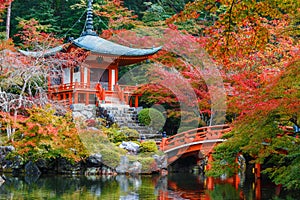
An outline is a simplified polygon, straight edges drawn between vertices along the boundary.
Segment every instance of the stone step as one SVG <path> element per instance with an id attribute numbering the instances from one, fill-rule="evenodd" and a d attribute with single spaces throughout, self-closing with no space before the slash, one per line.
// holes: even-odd
<path id="1" fill-rule="evenodd" d="M 116 104 L 110 104 L 104 103 L 106 104 L 99 104 L 99 105 L 103 110 L 107 110 L 107 112 L 113 114 L 115 120 L 119 127 L 126 127 L 134 129 L 138 131 L 140 135 L 144 135 L 146 139 L 150 139 L 161 138 L 161 134 L 156 134 L 151 128 L 140 123 L 139 124 L 138 117 L 138 112 L 143 108 L 138 108 L 128 106 L 130 105 Z M 105 99 L 108 100 L 117 101 L 118 98 L 113 97 L 109 97 Z"/>

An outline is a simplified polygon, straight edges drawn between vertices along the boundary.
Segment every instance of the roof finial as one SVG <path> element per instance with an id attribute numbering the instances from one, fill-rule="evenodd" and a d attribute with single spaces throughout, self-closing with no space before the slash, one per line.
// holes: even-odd
<path id="1" fill-rule="evenodd" d="M 95 31 L 93 29 L 93 17 L 92 4 L 93 0 L 88 0 L 87 16 L 86 21 L 86 28 L 85 32 L 82 33 L 82 37 L 84 35 L 97 35 Z"/>

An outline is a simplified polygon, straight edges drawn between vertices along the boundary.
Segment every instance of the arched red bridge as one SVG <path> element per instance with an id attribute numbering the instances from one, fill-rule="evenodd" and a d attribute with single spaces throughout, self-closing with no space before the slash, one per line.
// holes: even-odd
<path id="1" fill-rule="evenodd" d="M 228 125 L 218 125 L 214 126 L 210 126 L 198 128 L 183 132 L 172 136 L 168 138 L 163 138 L 159 148 L 168 155 L 168 165 L 175 161 L 183 155 L 187 155 L 193 153 L 198 152 L 205 156 L 212 151 L 213 148 L 216 143 L 219 143 L 225 140 L 220 138 L 223 134 L 229 132 L 232 128 Z"/>
<path id="2" fill-rule="evenodd" d="M 163 138 L 160 145 L 160 149 L 168 155 L 168 165 L 172 163 L 182 156 L 188 156 L 194 154 L 198 154 L 198 158 L 203 158 L 211 153 L 215 145 L 224 141 L 224 139 L 221 139 L 222 135 L 227 132 L 231 131 L 231 127 L 225 124 L 223 125 L 219 125 L 202 127 L 179 133 L 168 138 Z M 293 128 L 288 126 L 282 126 L 280 127 L 284 132 L 284 134 L 290 134 L 293 132 Z M 283 135 L 278 135 L 279 137 Z"/>

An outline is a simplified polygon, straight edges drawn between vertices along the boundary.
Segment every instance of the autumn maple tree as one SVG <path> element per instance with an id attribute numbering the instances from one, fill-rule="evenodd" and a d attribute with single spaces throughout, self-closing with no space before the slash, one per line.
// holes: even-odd
<path id="1" fill-rule="evenodd" d="M 148 9 L 139 15 L 145 22 L 138 20 L 137 15 L 125 7 L 118 1 L 107 0 L 101 4 L 94 2 L 95 21 L 102 24 L 107 30 L 102 31 L 102 37 L 130 47 L 142 47 L 163 46 L 162 50 L 145 63 L 120 69 L 120 83 L 141 84 L 138 93 L 142 93 L 141 104 L 148 107 L 159 104 L 164 106 L 168 118 L 165 128 L 175 134 L 181 122 L 185 122 L 187 128 L 232 122 L 233 131 L 226 136 L 227 141 L 217 147 L 215 151 L 214 173 L 219 175 L 225 172 L 236 172 L 236 166 L 230 165 L 238 154 L 244 154 L 250 162 L 272 165 L 267 171 L 276 183 L 281 183 L 290 188 L 300 187 L 296 168 L 299 168 L 299 139 L 289 135 L 282 135 L 283 130 L 279 127 L 292 125 L 289 119 L 295 115 L 299 115 L 299 62 L 300 48 L 299 39 L 300 3 L 296 0 L 269 0 L 255 1 L 217 0 L 189 1 L 181 11 L 182 6 L 176 6 L 176 14 L 170 17 L 171 12 L 162 5 L 147 2 Z M 9 92 L 11 96 L 0 102 L 2 111 L 7 104 L 13 109 L 23 107 L 25 103 L 19 104 L 24 98 L 27 103 L 33 101 L 35 95 L 42 95 L 46 88 L 40 81 L 45 79 L 44 73 L 49 69 L 43 66 L 74 66 L 86 56 L 86 51 L 67 55 L 60 53 L 48 60 L 48 63 L 42 63 L 42 59 L 29 59 L 8 51 L 1 51 L 1 88 Z M 23 47 L 41 51 L 61 44 L 63 40 L 55 40 L 53 36 L 42 32 L 47 27 L 32 19 L 20 20 L 20 26 L 23 30 L 18 35 Z M 0 49 L 8 49 L 9 43 L 0 41 Z M 0 12 L 4 10 L 9 1 L 2 1 Z M 85 3 L 77 2 L 73 7 L 84 7 Z M 159 13 L 154 23 L 148 22 Z M 17 61 L 21 63 L 22 68 L 17 68 Z M 281 150 L 289 150 L 284 155 Z M 186 107 L 191 109 L 182 109 L 182 104 Z M 12 78 L 14 74 L 18 78 Z"/>
<path id="2" fill-rule="evenodd" d="M 26 161 L 37 161 L 38 159 L 51 160 L 61 158 L 65 158 L 71 161 L 80 161 L 85 155 L 85 149 L 80 140 L 77 129 L 74 122 L 72 122 L 72 116 L 70 112 L 64 116 L 59 116 L 55 115 L 55 110 L 50 107 L 50 104 L 43 107 L 34 107 L 26 110 L 17 117 L 16 127 L 16 131 L 13 136 L 13 139 L 10 143 L 17 149 L 13 154 L 21 156 Z M 6 121 L 0 120 L 3 124 L 10 123 L 7 119 L 11 118 L 9 114 L 2 112 L 2 116 L 6 116 Z"/>
<path id="3" fill-rule="evenodd" d="M 215 15 L 215 21 L 203 29 L 200 35 L 201 41 L 205 43 L 205 48 L 218 65 L 222 66 L 223 79 L 228 93 L 227 108 L 227 117 L 235 122 L 233 131 L 225 137 L 229 140 L 218 146 L 214 155 L 215 159 L 213 172 L 218 175 L 228 172 L 235 172 L 237 165 L 231 165 L 238 154 L 245 154 L 253 163 L 270 164 L 274 166 L 266 170 L 278 184 L 283 184 L 289 188 L 298 188 L 299 180 L 294 178 L 300 176 L 293 171 L 299 167 L 298 152 L 299 141 L 291 136 L 286 135 L 278 139 L 278 134 L 282 134 L 281 125 L 291 125 L 290 118 L 294 115 L 299 116 L 300 105 L 299 100 L 299 79 L 298 75 L 299 65 L 299 26 L 294 23 L 299 20 L 299 1 L 288 1 L 284 3 L 280 1 L 269 1 L 196 1 L 186 5 L 185 10 L 168 20 L 168 23 L 179 24 L 191 19 L 196 20 L 202 15 L 197 10 L 201 10 L 209 16 Z M 203 21 L 198 21 L 199 25 L 203 25 Z M 287 154 L 283 153 L 282 149 L 287 150 Z"/>
<path id="4" fill-rule="evenodd" d="M 147 83 L 138 90 L 143 93 L 142 101 L 149 107 L 157 103 L 163 105 L 172 112 L 169 116 L 181 117 L 173 112 L 180 109 L 178 96 L 171 90 L 163 84 L 157 84 L 158 79 L 165 79 L 171 83 L 174 76 L 170 69 L 175 69 L 188 81 L 197 97 L 195 101 L 190 102 L 199 107 L 199 113 L 205 114 L 202 118 L 208 125 L 213 116 L 211 101 L 213 97 L 210 92 L 223 87 L 227 95 L 226 99 L 220 97 L 218 102 L 226 101 L 226 122 L 233 122 L 234 130 L 227 136 L 229 140 L 218 147 L 215 156 L 216 162 L 214 163 L 219 175 L 230 169 L 229 165 L 221 165 L 222 158 L 226 157 L 225 163 L 231 163 L 239 153 L 244 153 L 254 163 L 272 163 L 274 167 L 267 170 L 277 183 L 281 183 L 290 188 L 297 188 L 298 182 L 293 178 L 299 175 L 290 172 L 298 167 L 297 149 L 288 147 L 298 144 L 298 140 L 289 135 L 277 139 L 277 134 L 282 134 L 281 125 L 288 126 L 293 124 L 288 120 L 294 115 L 299 115 L 299 79 L 297 70 L 299 70 L 299 1 L 237 1 L 233 0 L 215 1 L 206 0 L 188 3 L 183 11 L 166 20 L 168 28 L 159 26 L 142 29 L 148 34 L 144 34 L 138 28 L 129 32 L 118 32 L 118 37 L 109 38 L 122 43 L 122 39 L 128 43 L 143 46 L 151 44 L 155 46 L 163 45 L 163 50 L 152 59 L 153 64 L 147 64 L 150 75 Z M 211 84 L 206 76 L 212 77 L 206 69 L 216 68 L 223 85 Z M 286 167 L 285 178 L 280 181 L 279 175 Z M 208 62 L 203 50 L 207 52 L 213 62 Z M 281 150 L 289 148 L 289 154 L 280 154 Z M 195 25 L 190 30 L 188 25 L 191 21 Z M 150 34 L 154 40 L 148 39 Z M 268 142 L 272 145 L 266 146 Z"/>

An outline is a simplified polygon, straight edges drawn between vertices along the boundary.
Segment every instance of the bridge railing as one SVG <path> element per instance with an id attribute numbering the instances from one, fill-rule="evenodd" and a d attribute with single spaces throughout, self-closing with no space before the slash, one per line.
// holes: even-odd
<path id="1" fill-rule="evenodd" d="M 159 148 L 163 151 L 164 151 L 183 145 L 191 143 L 205 140 L 218 139 L 226 132 L 229 132 L 231 129 L 229 125 L 218 125 L 214 126 L 209 126 L 193 129 L 180 133 L 179 133 L 168 138 L 163 138 Z"/>

